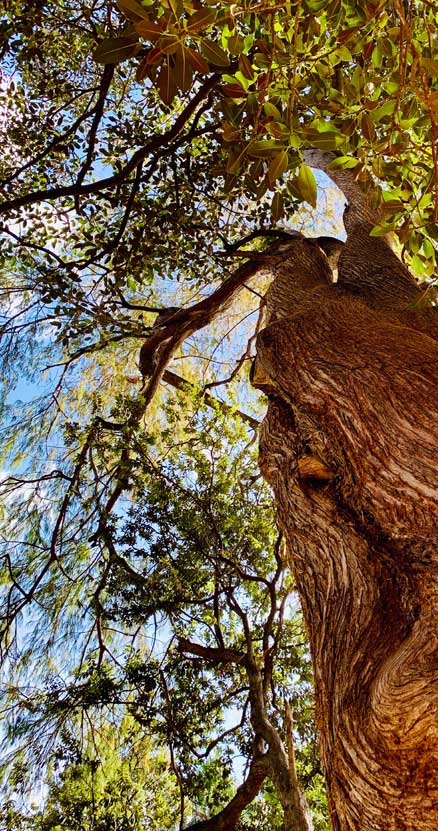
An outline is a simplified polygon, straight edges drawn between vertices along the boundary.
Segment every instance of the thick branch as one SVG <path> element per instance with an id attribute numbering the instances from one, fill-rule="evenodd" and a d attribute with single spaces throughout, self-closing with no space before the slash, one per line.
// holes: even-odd
<path id="1" fill-rule="evenodd" d="M 192 831 L 234 831 L 243 811 L 255 798 L 258 794 L 268 773 L 268 763 L 264 756 L 258 755 L 252 760 L 247 778 L 238 788 L 230 803 L 215 816 L 207 820 L 201 821 L 189 826 Z"/>
<path id="2" fill-rule="evenodd" d="M 248 414 L 238 409 L 235 409 L 211 395 L 207 392 L 203 392 L 202 397 L 206 404 L 211 407 L 219 409 L 222 413 L 235 415 L 254 429 L 258 429 L 260 425 L 259 421 Z M 189 391 L 194 389 L 194 385 L 182 377 L 171 371 L 166 370 L 163 375 L 163 381 L 182 391 Z"/>
<path id="3" fill-rule="evenodd" d="M 231 649 L 211 647 L 207 647 L 190 641 L 186 638 L 180 637 L 178 641 L 178 647 L 179 651 L 184 652 L 201 657 L 207 661 L 213 663 L 233 663 L 243 665 L 247 662 L 245 654 Z"/>

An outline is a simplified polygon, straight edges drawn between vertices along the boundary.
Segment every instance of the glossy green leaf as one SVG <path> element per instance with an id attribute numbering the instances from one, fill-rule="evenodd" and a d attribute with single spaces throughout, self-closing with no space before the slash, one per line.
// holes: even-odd
<path id="1" fill-rule="evenodd" d="M 348 156 L 340 156 L 335 159 L 328 164 L 329 170 L 344 169 L 352 169 L 356 167 L 359 163 L 358 159 Z"/>

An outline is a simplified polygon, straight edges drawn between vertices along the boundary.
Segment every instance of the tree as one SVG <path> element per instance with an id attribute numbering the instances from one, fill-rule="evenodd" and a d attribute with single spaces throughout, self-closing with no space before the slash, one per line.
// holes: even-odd
<path id="1" fill-rule="evenodd" d="M 154 447 L 152 461 L 168 449 L 160 430 L 179 432 L 175 418 L 166 427 L 162 381 L 192 396 L 204 386 L 205 402 L 252 427 L 255 419 L 237 374 L 253 353 L 251 336 L 260 329 L 252 381 L 269 395 L 269 406 L 260 437 L 261 469 L 274 488 L 279 517 L 301 601 L 313 659 L 318 721 L 333 829 L 435 828 L 437 817 L 433 682 L 437 671 L 432 655 L 437 468 L 433 460 L 437 325 L 432 290 L 418 287 L 402 257 L 423 280 L 434 273 L 438 210 L 436 12 L 430 3 L 383 3 L 306 0 L 284 6 L 130 0 L 92 4 L 34 3 L 32 15 L 16 0 L 2 17 L 9 112 L 5 129 L 11 150 L 1 158 L 6 242 L 3 251 L 6 312 L 3 330 L 4 376 L 11 389 L 49 365 L 50 395 L 18 411 L 14 397 L 4 398 L 7 430 L 5 506 L 14 516 L 4 520 L 5 650 L 22 647 L 23 629 L 39 608 L 54 629 L 71 627 L 78 606 L 91 616 L 91 631 L 81 661 L 95 653 L 98 676 L 86 679 L 119 703 L 121 679 L 106 681 L 101 669 L 113 639 L 105 600 L 124 570 L 137 590 L 164 576 L 151 611 L 162 605 L 166 586 L 174 593 L 184 562 L 171 583 L 165 568 L 139 574 L 123 549 L 121 529 L 132 506 L 142 504 L 147 443 Z M 253 659 L 253 634 L 233 588 L 226 594 L 223 571 L 214 577 L 217 595 L 233 607 L 244 629 L 245 656 L 225 651 L 224 635 L 232 637 L 230 606 L 213 605 L 212 642 L 201 644 L 180 632 L 179 645 L 186 655 L 246 668 L 251 717 L 252 762 L 271 766 L 270 775 L 284 807 L 284 829 L 311 827 L 303 796 L 294 777 L 291 728 L 265 720 L 268 701 L 256 695 L 270 674 L 264 649 Z M 296 226 L 301 202 L 316 203 L 315 167 L 326 171 L 347 198 L 346 243 L 277 226 L 284 217 Z M 228 379 L 199 371 L 202 358 L 219 356 L 203 329 L 219 341 L 266 289 L 267 277 L 273 278 L 256 325 L 235 340 Z M 209 389 L 229 379 L 231 394 L 217 405 Z M 258 565 L 243 578 L 273 583 Z M 236 254 L 245 260 L 236 270 L 225 265 Z M 396 254 L 385 239 L 390 231 L 398 238 Z M 239 579 L 239 563 L 232 557 L 231 580 Z M 184 368 L 183 376 L 167 368 L 171 360 Z M 281 776 L 271 767 L 284 757 Z M 189 600 L 181 591 L 179 614 Z M 48 637 L 41 652 L 54 649 Z"/>
<path id="2" fill-rule="evenodd" d="M 122 831 L 149 829 L 174 829 L 178 813 L 177 785 L 172 775 L 163 749 L 154 750 L 151 741 L 142 736 L 134 720 L 127 717 L 118 725 L 96 724 L 86 733 L 80 745 L 74 735 L 64 732 L 51 770 L 46 783 L 48 794 L 44 807 L 26 813 L 17 810 L 12 803 L 3 806 L 1 826 L 6 831 L 33 829 L 40 831 L 57 831 L 60 827 L 70 831 L 94 829 L 116 829 Z"/>

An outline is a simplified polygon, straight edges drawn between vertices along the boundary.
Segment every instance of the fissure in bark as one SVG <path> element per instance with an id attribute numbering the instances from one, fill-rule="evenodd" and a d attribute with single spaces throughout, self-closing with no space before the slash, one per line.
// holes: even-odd
<path id="1" fill-rule="evenodd" d="M 339 283 L 331 284 L 328 266 L 320 247 L 312 241 L 291 241 L 282 261 L 273 267 L 274 280 L 266 296 L 269 323 L 258 336 L 254 383 L 269 393 L 270 401 L 260 438 L 260 466 L 275 492 L 279 521 L 287 539 L 290 561 L 300 594 L 313 657 L 317 714 L 334 831 L 436 831 L 438 824 L 438 641 L 435 622 L 438 605 L 437 565 L 438 471 L 437 309 L 413 307 L 421 290 L 383 239 L 371 261 L 369 229 L 354 222 L 339 258 Z"/>

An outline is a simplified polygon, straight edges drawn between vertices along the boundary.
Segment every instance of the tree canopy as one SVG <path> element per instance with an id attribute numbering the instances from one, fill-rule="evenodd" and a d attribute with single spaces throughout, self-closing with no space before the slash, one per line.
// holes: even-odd
<path id="1" fill-rule="evenodd" d="M 17 794 L 39 764 L 49 783 L 49 806 L 65 792 L 72 770 L 64 759 L 59 776 L 47 770 L 66 737 L 79 743 L 86 757 L 93 735 L 83 726 L 99 718 L 120 726 L 128 713 L 168 764 L 165 786 L 178 802 L 180 822 L 240 821 L 242 827 L 280 827 L 287 800 L 283 776 L 296 772 L 309 801 L 315 829 L 329 828 L 314 726 L 308 647 L 267 488 L 258 472 L 254 443 L 265 402 L 247 384 L 256 333 L 264 323 L 258 309 L 268 281 L 268 256 L 297 231 L 339 236 L 339 210 L 315 168 L 323 168 L 333 180 L 372 193 L 375 237 L 394 234 L 396 248 L 421 281 L 434 275 L 438 234 L 438 13 L 432 2 L 399 0 L 310 0 L 231 3 L 194 0 L 11 1 L 0 14 L 2 115 L 0 159 L 2 433 L 1 579 L 6 763 L 15 760 L 13 790 Z M 234 757 L 241 758 L 242 789 L 233 789 Z M 255 798 L 264 786 L 264 802 Z"/>

